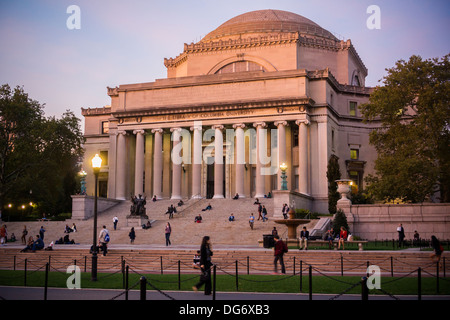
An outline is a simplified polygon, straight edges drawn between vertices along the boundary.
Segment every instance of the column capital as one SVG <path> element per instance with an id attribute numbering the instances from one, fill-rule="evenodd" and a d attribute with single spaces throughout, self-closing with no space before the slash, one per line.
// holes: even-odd
<path id="1" fill-rule="evenodd" d="M 237 123 L 239 124 L 234 124 L 231 126 L 235 129 L 239 128 L 243 129 L 247 126 L 246 125 L 245 123 Z"/>
<path id="2" fill-rule="evenodd" d="M 145 130 L 141 129 L 137 129 L 139 130 L 133 130 L 133 134 L 137 135 L 138 134 L 145 134 Z"/>
<path id="3" fill-rule="evenodd" d="M 253 122 L 253 127 L 258 128 L 260 126 L 262 128 L 268 127 L 267 126 L 266 122 L 255 122 L 254 124 Z"/>
<path id="4" fill-rule="evenodd" d="M 164 130 L 161 128 L 154 128 L 156 129 L 152 129 L 151 132 L 152 133 L 156 133 L 157 132 L 162 134 Z"/>
<path id="5" fill-rule="evenodd" d="M 301 124 L 310 125 L 310 120 L 308 119 L 300 119 L 302 120 L 297 120 L 295 121 L 296 125 L 300 126 Z"/>
<path id="6" fill-rule="evenodd" d="M 118 130 L 116 134 L 118 135 L 122 135 L 126 136 L 127 135 L 127 131 L 123 130 Z"/>
<path id="7" fill-rule="evenodd" d="M 202 129 L 202 126 L 192 126 L 191 128 L 190 126 L 190 131 L 194 131 L 197 130 L 202 131 L 203 127 Z"/>
<path id="8" fill-rule="evenodd" d="M 278 120 L 280 121 L 276 121 L 275 120 L 274 125 L 278 127 L 280 125 L 287 126 L 289 125 L 287 121 L 285 120 Z"/>
<path id="9" fill-rule="evenodd" d="M 223 130 L 224 128 L 224 126 L 220 124 L 216 125 L 211 126 L 211 128 L 217 130 L 218 129 L 219 130 Z"/>
<path id="10" fill-rule="evenodd" d="M 174 131 L 181 132 L 181 128 L 180 127 L 176 127 L 174 128 L 170 128 L 170 132 L 176 132 Z"/>

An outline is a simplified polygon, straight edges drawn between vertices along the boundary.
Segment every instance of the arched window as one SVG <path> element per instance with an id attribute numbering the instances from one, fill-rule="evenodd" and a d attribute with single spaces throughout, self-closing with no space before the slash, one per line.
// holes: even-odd
<path id="1" fill-rule="evenodd" d="M 236 61 L 231 63 L 224 66 L 214 73 L 217 73 L 215 74 L 232 73 L 236 72 L 255 71 L 261 71 L 266 72 L 267 70 L 262 66 L 254 62 L 250 61 Z"/>

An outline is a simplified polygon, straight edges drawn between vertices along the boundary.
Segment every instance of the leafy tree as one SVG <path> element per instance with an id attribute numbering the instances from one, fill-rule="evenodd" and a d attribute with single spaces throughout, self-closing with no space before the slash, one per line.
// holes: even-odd
<path id="1" fill-rule="evenodd" d="M 340 198 L 340 194 L 337 191 L 337 185 L 336 180 L 339 180 L 341 177 L 339 162 L 338 163 L 339 158 L 332 154 L 328 162 L 327 169 L 328 191 L 328 209 L 330 214 L 336 214 L 336 208 L 337 202 Z"/>
<path id="2" fill-rule="evenodd" d="M 338 209 L 336 213 L 333 220 L 333 224 L 332 222 L 334 232 L 339 233 L 340 229 L 342 226 L 348 231 L 350 231 L 349 228 L 345 213 L 344 212 L 342 209 Z"/>
<path id="3" fill-rule="evenodd" d="M 365 122 L 376 121 L 381 122 L 381 128 L 370 133 L 370 143 L 375 146 L 378 153 L 378 157 L 375 163 L 376 175 L 370 175 L 366 178 L 369 193 L 382 200 L 390 200 L 398 198 L 413 202 L 421 202 L 440 191 L 440 200 L 447 203 L 450 199 L 450 86 L 449 54 L 440 59 L 435 58 L 426 60 L 414 55 L 410 57 L 409 61 L 399 60 L 393 68 L 386 69 L 387 74 L 383 79 L 384 85 L 376 87 L 370 98 L 368 103 L 360 106 Z"/>
<path id="4" fill-rule="evenodd" d="M 1 85 L 0 90 L 0 210 L 9 202 L 18 204 L 32 202 L 37 204 L 37 211 L 53 214 L 65 211 L 70 211 L 71 205 L 70 195 L 74 193 L 76 186 L 77 162 L 82 153 L 83 136 L 79 125 L 79 121 L 72 112 L 68 111 L 59 119 L 52 117 L 44 117 L 43 106 L 36 101 L 29 98 L 27 93 L 20 86 L 12 89 L 7 85 Z"/>

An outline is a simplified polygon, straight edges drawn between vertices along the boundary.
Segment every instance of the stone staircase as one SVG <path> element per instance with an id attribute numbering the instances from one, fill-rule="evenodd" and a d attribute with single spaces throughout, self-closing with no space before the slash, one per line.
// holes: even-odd
<path id="1" fill-rule="evenodd" d="M 251 245 L 256 247 L 264 234 L 270 234 L 275 226 L 281 237 L 287 237 L 287 228 L 283 225 L 275 224 L 272 218 L 274 205 L 272 199 L 260 199 L 261 203 L 267 208 L 269 220 L 265 222 L 258 221 L 257 207 L 254 203 L 254 199 L 242 198 L 238 200 L 226 199 L 184 199 L 185 205 L 177 207 L 177 200 L 159 200 L 155 202 L 148 201 L 146 207 L 149 220 L 153 221 L 152 228 L 145 230 L 135 227 L 136 235 L 135 245 L 165 245 L 164 227 L 168 221 L 172 228 L 171 240 L 172 244 L 199 245 L 204 235 L 209 235 L 213 244 L 236 245 Z M 78 244 L 91 244 L 93 237 L 93 218 L 84 221 L 74 220 L 40 222 L 42 221 L 12 222 L 6 223 L 9 236 L 15 234 L 19 244 L 23 226 L 26 225 L 29 232 L 28 236 L 38 234 L 41 225 L 46 229 L 44 240 L 46 246 L 51 242 L 65 236 L 64 229 L 66 224 L 71 227 L 74 222 L 77 227 L 77 231 L 68 235 Z M 124 201 L 98 215 L 97 235 L 104 224 L 110 232 L 111 244 L 130 244 L 128 235 L 131 228 L 125 223 L 131 205 L 130 201 Z M 177 209 L 172 220 L 165 212 L 172 203 Z M 252 231 L 249 226 L 248 219 L 252 212 L 256 220 Z M 194 217 L 201 213 L 203 219 L 202 223 L 194 223 Z M 116 215 L 119 219 L 117 230 L 113 230 L 113 219 Z M 235 217 L 235 222 L 229 222 L 228 218 L 232 212 Z M 202 211 L 210 202 L 212 210 Z M 306 226 L 311 230 L 316 222 L 315 221 Z"/>

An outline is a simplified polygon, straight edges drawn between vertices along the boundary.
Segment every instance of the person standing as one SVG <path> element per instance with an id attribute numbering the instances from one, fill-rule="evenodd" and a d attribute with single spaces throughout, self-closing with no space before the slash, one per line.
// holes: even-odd
<path id="1" fill-rule="evenodd" d="M 165 228 L 165 232 L 166 246 L 172 245 L 171 244 L 170 238 L 171 232 L 171 227 L 169 222 L 168 221 Z"/>
<path id="2" fill-rule="evenodd" d="M 42 225 L 39 231 L 39 235 L 41 240 L 44 240 L 44 234 L 46 230 L 45 230 L 43 226 Z"/>
<path id="3" fill-rule="evenodd" d="M 262 209 L 262 216 L 263 222 L 264 222 L 269 219 L 266 217 L 267 215 L 267 210 L 263 204 Z"/>
<path id="4" fill-rule="evenodd" d="M 306 251 L 307 249 L 307 242 L 309 238 L 309 230 L 308 232 L 306 227 L 305 225 L 300 233 L 300 250 L 302 250 L 303 248 L 303 242 L 304 244 L 304 248 Z"/>
<path id="5" fill-rule="evenodd" d="M 106 228 L 105 224 L 99 235 L 99 245 L 101 246 L 103 254 L 103 256 L 106 256 L 107 252 L 107 245 L 109 242 L 110 241 L 109 232 Z"/>
<path id="6" fill-rule="evenodd" d="M 0 239 L 1 245 L 6 245 L 7 240 L 7 236 L 6 225 L 3 225 L 0 229 Z"/>
<path id="7" fill-rule="evenodd" d="M 136 236 L 135 232 L 134 227 L 132 227 L 129 234 L 130 242 L 132 244 L 133 244 L 136 237 Z"/>
<path id="8" fill-rule="evenodd" d="M 114 230 L 116 230 L 118 222 L 118 220 L 119 220 L 117 216 L 116 215 L 113 219 Z"/>
<path id="9" fill-rule="evenodd" d="M 26 225 L 24 225 L 24 230 L 23 228 L 22 234 L 21 241 L 22 239 L 22 244 L 26 244 L 26 236 L 28 235 L 28 231 Z"/>
<path id="10" fill-rule="evenodd" d="M 262 206 L 259 202 L 258 204 L 258 216 L 259 214 L 258 219 L 259 222 L 260 218 L 263 219 L 263 223 L 264 222 L 264 218 L 262 216 Z"/>
<path id="11" fill-rule="evenodd" d="M 209 236 L 204 236 L 202 240 L 200 251 L 200 264 L 201 274 L 199 282 L 192 288 L 194 291 L 198 291 L 199 288 L 203 285 L 205 285 L 204 294 L 209 296 L 211 293 L 211 269 L 212 263 L 211 258 L 213 254 Z"/>
<path id="12" fill-rule="evenodd" d="M 434 252 L 430 257 L 434 263 L 436 257 L 436 263 L 439 264 L 439 267 L 442 268 L 441 264 L 440 266 L 440 261 L 442 253 L 444 250 L 444 249 L 439 240 L 433 235 L 431 237 L 431 247 L 433 248 Z"/>
<path id="13" fill-rule="evenodd" d="M 280 239 L 278 235 L 277 235 L 273 237 L 275 241 L 274 252 L 274 257 L 275 255 L 274 262 L 274 273 L 277 273 L 277 265 L 278 261 L 280 261 L 281 269 L 281 271 L 284 275 L 286 272 L 284 262 L 284 253 L 288 252 L 288 248 L 286 244 Z"/>
<path id="14" fill-rule="evenodd" d="M 398 246 L 399 248 L 402 247 L 404 238 L 405 238 L 404 228 L 403 228 L 402 224 L 399 224 L 398 228 L 397 226 L 398 237 L 399 241 L 398 239 Z"/>

